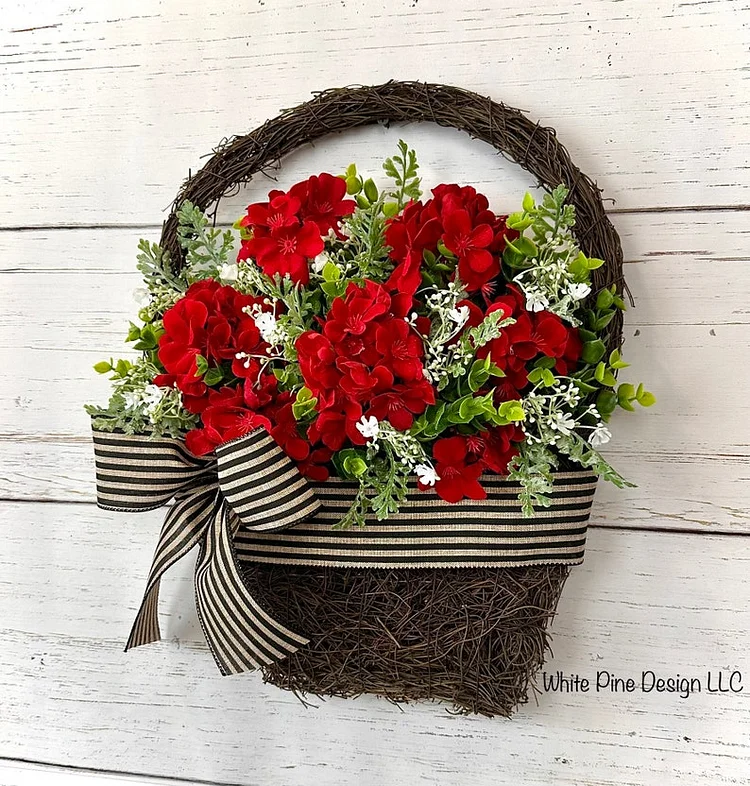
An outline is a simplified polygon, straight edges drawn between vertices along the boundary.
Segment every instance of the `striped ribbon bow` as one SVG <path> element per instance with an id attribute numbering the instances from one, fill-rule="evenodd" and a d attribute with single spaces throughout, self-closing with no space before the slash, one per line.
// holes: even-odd
<path id="1" fill-rule="evenodd" d="M 261 429 L 217 448 L 215 458 L 201 459 L 189 454 L 180 440 L 94 431 L 98 505 L 105 510 L 140 512 L 155 509 L 174 499 L 162 526 L 142 602 L 125 650 L 160 640 L 157 609 L 160 580 L 167 569 L 198 544 L 199 550 L 195 573 L 197 611 L 208 645 L 223 675 L 239 673 L 281 660 L 310 641 L 287 628 L 260 607 L 247 587 L 234 549 L 234 537 L 239 527 L 256 532 L 278 531 L 312 517 L 321 506 L 310 485 L 270 436 Z"/>

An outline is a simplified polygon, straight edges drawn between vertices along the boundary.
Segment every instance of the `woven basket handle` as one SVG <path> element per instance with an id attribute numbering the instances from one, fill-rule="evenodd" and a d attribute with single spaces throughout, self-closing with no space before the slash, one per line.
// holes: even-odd
<path id="1" fill-rule="evenodd" d="M 570 189 L 569 200 L 575 207 L 577 215 L 577 238 L 584 253 L 604 259 L 606 264 L 594 272 L 594 288 L 616 284 L 620 293 L 625 285 L 622 276 L 622 251 L 618 235 L 606 216 L 598 187 L 575 166 L 553 130 L 535 124 L 518 110 L 463 89 L 438 84 L 392 81 L 382 85 L 331 89 L 318 94 L 310 101 L 283 112 L 247 135 L 233 138 L 221 146 L 204 166 L 184 184 L 163 227 L 161 243 L 174 260 L 183 260 L 178 240 L 176 211 L 186 199 L 205 210 L 233 189 L 303 145 L 331 133 L 382 122 L 433 122 L 441 126 L 456 128 L 491 145 L 535 176 L 547 189 L 563 183 Z"/>

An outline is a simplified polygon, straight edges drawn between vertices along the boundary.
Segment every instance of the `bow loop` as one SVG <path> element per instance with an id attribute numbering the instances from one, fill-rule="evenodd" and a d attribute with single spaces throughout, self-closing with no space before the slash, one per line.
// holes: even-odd
<path id="1" fill-rule="evenodd" d="M 179 440 L 94 431 L 98 505 L 104 509 L 136 512 L 154 509 L 174 499 L 163 523 L 152 562 L 143 599 L 125 650 L 159 640 L 158 597 L 161 578 L 167 569 L 198 544 L 200 550 L 195 573 L 197 612 L 210 649 L 223 675 L 237 673 L 280 660 L 310 641 L 290 630 L 267 613 L 252 597 L 235 552 L 234 538 L 240 526 L 261 531 L 280 530 L 313 516 L 321 506 L 310 486 L 272 438 L 262 429 L 218 448 L 216 460 L 193 457 Z"/>
<path id="2" fill-rule="evenodd" d="M 215 476 L 215 459 L 200 458 L 189 453 L 181 441 L 167 438 L 151 439 L 147 437 L 106 432 L 93 431 L 96 475 L 97 505 L 103 509 L 132 512 L 141 512 L 156 509 L 167 503 L 182 490 L 195 486 L 204 480 Z"/>
<path id="3" fill-rule="evenodd" d="M 270 435 L 263 429 L 259 429 L 236 440 L 223 444 L 216 449 L 219 487 L 244 528 L 258 531 L 268 531 L 281 530 L 312 517 L 322 507 L 310 485 Z"/>

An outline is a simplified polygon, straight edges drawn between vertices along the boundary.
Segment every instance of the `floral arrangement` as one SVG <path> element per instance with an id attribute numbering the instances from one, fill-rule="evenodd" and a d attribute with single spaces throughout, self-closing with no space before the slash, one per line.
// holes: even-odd
<path id="1" fill-rule="evenodd" d="M 138 264 L 146 286 L 137 292 L 140 325 L 131 323 L 127 339 L 140 354 L 137 360 L 102 361 L 94 369 L 112 375 L 113 393 L 107 407 L 87 406 L 96 430 L 181 438 L 192 453 L 199 456 L 259 428 L 265 428 L 305 476 L 320 483 L 333 474 L 359 483 L 355 502 L 339 526 L 363 525 L 369 513 L 382 520 L 397 511 L 412 484 L 449 502 L 484 499 L 483 473 L 507 475 L 521 484 L 521 507 L 526 516 L 549 503 L 553 472 L 563 460 L 586 467 L 619 486 L 629 485 L 597 450 L 612 437 L 606 425 L 615 408 L 653 405 L 655 397 L 642 386 L 617 382 L 618 371 L 627 366 L 617 350 L 607 352 L 608 326 L 625 304 L 614 287 L 592 291 L 591 275 L 604 261 L 583 255 L 576 242 L 574 208 L 566 203 L 567 189 L 561 184 L 538 203 L 527 193 L 518 212 L 499 216 L 473 187 L 441 183 L 423 200 L 415 153 L 402 141 L 398 153 L 383 163 L 390 184 L 382 190 L 351 166 L 341 175 L 319 174 L 248 207 L 234 232 L 215 229 L 205 214 L 187 201 L 179 208 L 179 236 L 186 262 L 179 268 L 159 246 L 141 240 Z"/>

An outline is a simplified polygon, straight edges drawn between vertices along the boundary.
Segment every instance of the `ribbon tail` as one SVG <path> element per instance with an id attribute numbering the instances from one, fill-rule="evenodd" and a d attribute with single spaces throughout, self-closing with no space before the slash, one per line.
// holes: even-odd
<path id="1" fill-rule="evenodd" d="M 216 509 L 207 528 L 196 567 L 195 582 L 198 614 L 210 649 L 222 674 L 234 674 L 252 670 L 281 660 L 308 644 L 309 640 L 297 634 L 273 618 L 257 603 L 245 582 L 233 544 L 233 529 L 228 505 L 223 501 Z"/>
<path id="2" fill-rule="evenodd" d="M 169 568 L 196 545 L 200 542 L 215 507 L 217 494 L 215 483 L 207 482 L 188 491 L 178 493 L 174 504 L 165 517 L 155 551 L 143 599 L 126 645 L 126 651 L 161 639 L 158 619 L 158 602 L 161 577 Z"/>
<path id="3" fill-rule="evenodd" d="M 130 649 L 157 641 L 161 639 L 160 629 L 158 620 L 159 578 L 157 578 L 146 592 L 140 607 L 125 647 L 126 652 Z"/>

